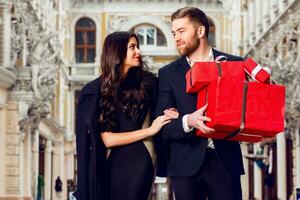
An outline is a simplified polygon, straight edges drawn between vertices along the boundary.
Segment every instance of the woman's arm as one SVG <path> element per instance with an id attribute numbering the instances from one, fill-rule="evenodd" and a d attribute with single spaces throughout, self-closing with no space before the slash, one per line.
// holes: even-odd
<path id="1" fill-rule="evenodd" d="M 153 122 L 151 126 L 147 128 L 134 131 L 126 132 L 119 133 L 107 132 L 100 133 L 100 134 L 105 146 L 109 148 L 110 147 L 118 146 L 123 145 L 129 144 L 146 138 L 154 135 L 159 132 L 159 131 L 165 124 L 169 123 L 171 118 L 170 118 L 163 115 L 158 117 L 153 121 Z"/>

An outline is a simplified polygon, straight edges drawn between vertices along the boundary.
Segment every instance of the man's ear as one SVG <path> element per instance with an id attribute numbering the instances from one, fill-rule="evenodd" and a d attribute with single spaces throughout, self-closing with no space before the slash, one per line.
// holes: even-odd
<path id="1" fill-rule="evenodd" d="M 200 25 L 197 30 L 198 37 L 201 39 L 204 37 L 205 37 L 205 32 L 206 30 L 204 26 Z"/>

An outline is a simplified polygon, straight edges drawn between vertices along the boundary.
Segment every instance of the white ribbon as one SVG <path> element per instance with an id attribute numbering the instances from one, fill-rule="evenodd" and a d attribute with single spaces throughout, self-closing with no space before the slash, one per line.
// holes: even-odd
<path id="1" fill-rule="evenodd" d="M 252 70 L 251 75 L 251 77 L 255 80 L 257 79 L 255 78 L 258 72 L 262 69 L 263 69 L 261 65 L 259 64 Z"/>
<path id="2" fill-rule="evenodd" d="M 271 74 L 271 69 L 268 67 L 263 67 L 264 70 L 269 74 Z"/>
<path id="3" fill-rule="evenodd" d="M 257 81 L 256 78 L 255 78 L 258 72 L 263 69 L 264 70 L 269 74 L 271 74 L 271 69 L 268 67 L 263 67 L 259 64 L 252 70 L 251 75 L 251 77 L 256 81 Z"/>

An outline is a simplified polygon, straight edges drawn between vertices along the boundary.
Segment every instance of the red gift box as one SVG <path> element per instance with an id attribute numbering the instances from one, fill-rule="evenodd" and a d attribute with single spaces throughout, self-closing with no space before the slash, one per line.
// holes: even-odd
<path id="1" fill-rule="evenodd" d="M 245 60 L 245 70 L 251 77 L 254 80 L 261 83 L 269 83 L 270 81 L 270 73 L 267 72 L 261 65 L 256 63 L 253 59 L 249 58 Z"/>
<path id="2" fill-rule="evenodd" d="M 261 136 L 255 135 L 251 135 L 240 133 L 236 135 L 228 139 L 228 140 L 237 141 L 242 141 L 251 142 L 256 143 L 254 142 L 259 142 L 264 138 Z M 227 137 L 229 134 L 230 133 L 220 132 L 218 131 L 211 134 L 207 134 L 203 133 L 199 130 L 196 130 L 196 135 L 199 136 L 209 138 L 219 139 L 223 139 Z M 205 88 L 198 92 L 197 110 L 198 109 L 202 107 L 206 104 L 207 96 L 207 88 Z"/>
<path id="3" fill-rule="evenodd" d="M 240 133 L 238 133 L 238 134 L 228 139 L 228 140 L 235 141 L 241 141 L 254 143 L 259 142 L 264 138 L 261 136 L 255 135 L 251 135 Z M 199 136 L 208 138 L 219 139 L 223 139 L 227 137 L 228 135 L 228 133 L 214 132 L 216 133 L 206 134 L 202 133 L 200 130 L 196 130 L 196 135 Z"/>
<path id="4" fill-rule="evenodd" d="M 244 63 L 244 61 L 229 61 L 225 62 L 196 62 L 186 74 L 186 92 L 189 93 L 195 93 L 199 91 L 210 83 L 215 80 L 220 76 L 236 80 L 245 80 Z"/>
<path id="5" fill-rule="evenodd" d="M 229 79 L 218 78 L 218 80 L 211 83 L 207 88 L 207 93 L 202 91 L 199 93 L 198 104 L 199 108 L 205 103 L 203 99 L 207 99 L 208 105 L 206 115 L 211 118 L 211 122 L 207 122 L 207 126 L 215 129 L 217 132 L 229 134 L 235 132 L 243 132 L 236 135 L 244 136 L 242 134 L 264 137 L 271 137 L 284 130 L 284 125 L 285 90 L 285 86 L 261 84 L 253 82 L 245 83 L 238 83 Z M 245 141 L 242 137 L 240 141 Z"/>

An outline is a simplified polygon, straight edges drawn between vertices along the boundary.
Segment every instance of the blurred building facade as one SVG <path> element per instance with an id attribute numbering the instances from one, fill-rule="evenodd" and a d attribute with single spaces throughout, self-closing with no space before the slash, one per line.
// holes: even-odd
<path id="1" fill-rule="evenodd" d="M 269 66 L 272 70 L 272 79 L 276 82 L 286 86 L 286 93 L 285 132 L 277 135 L 276 140 L 258 144 L 248 144 L 243 146 L 244 148 L 246 175 L 243 177 L 244 181 L 244 197 L 251 199 L 295 199 L 296 189 L 300 187 L 300 150 L 299 146 L 300 142 L 299 133 L 300 98 L 299 75 L 300 71 L 299 67 L 300 61 L 300 20 L 299 15 L 300 1 L 296 0 L 273 0 L 269 1 L 251 0 L 228 0 L 223 2 L 226 19 L 229 22 L 224 34 L 227 38 L 228 43 L 226 51 L 242 55 L 245 57 L 252 57 L 261 64 L 265 66 Z"/>
<path id="2" fill-rule="evenodd" d="M 37 199 L 42 196 L 44 200 L 57 199 L 69 199 L 69 192 L 73 191 L 76 185 L 75 117 L 78 94 L 83 85 L 99 76 L 101 48 L 106 35 L 112 32 L 122 30 L 134 30 L 138 35 L 144 60 L 153 72 L 178 57 L 171 30 L 170 15 L 178 8 L 186 6 L 195 6 L 205 11 L 209 17 L 211 24 L 209 41 L 212 46 L 220 50 L 238 55 L 253 57 L 262 64 L 272 67 L 272 76 L 278 83 L 287 85 L 286 132 L 278 135 L 275 140 L 258 144 L 242 143 L 246 175 L 242 177 L 243 199 L 289 199 L 295 196 L 295 189 L 300 187 L 300 181 L 299 96 L 299 79 L 300 25 L 299 11 L 300 4 L 298 0 L 274 0 L 270 1 L 252 0 L 87 0 L 0 0 L 0 149 L 0 180 L 0 199 Z M 152 194 L 152 199 L 163 200 L 173 198 L 167 179 L 157 179 Z M 55 192 L 54 185 L 58 176 L 62 178 L 63 192 Z"/>

